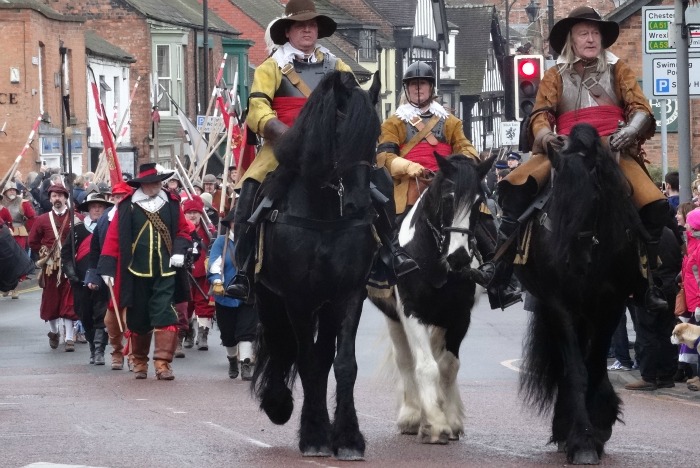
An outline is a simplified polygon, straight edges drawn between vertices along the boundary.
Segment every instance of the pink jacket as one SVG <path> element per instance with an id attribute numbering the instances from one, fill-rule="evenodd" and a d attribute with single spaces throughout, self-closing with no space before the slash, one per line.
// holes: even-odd
<path id="1" fill-rule="evenodd" d="M 687 255 L 683 258 L 682 271 L 682 279 L 685 290 L 687 309 L 693 313 L 700 304 L 700 238 L 694 237 L 691 230 L 685 233 L 687 241 Z"/>

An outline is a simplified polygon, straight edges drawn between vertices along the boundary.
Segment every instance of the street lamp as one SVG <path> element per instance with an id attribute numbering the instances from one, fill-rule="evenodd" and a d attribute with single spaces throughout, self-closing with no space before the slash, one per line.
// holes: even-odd
<path id="1" fill-rule="evenodd" d="M 534 23 L 537 18 L 539 11 L 539 4 L 535 3 L 534 0 L 530 0 L 530 3 L 525 7 L 525 11 L 528 17 L 530 23 Z"/>
<path id="2" fill-rule="evenodd" d="M 508 0 L 504 0 L 505 5 L 506 9 L 505 16 L 506 41 L 507 54 L 505 55 L 510 55 L 510 47 L 509 26 L 509 17 L 511 9 L 517 0 L 514 0 L 508 4 Z"/>

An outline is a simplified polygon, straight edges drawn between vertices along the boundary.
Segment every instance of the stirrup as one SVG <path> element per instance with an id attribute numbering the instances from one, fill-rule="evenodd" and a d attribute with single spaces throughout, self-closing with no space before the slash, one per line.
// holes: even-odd
<path id="1" fill-rule="evenodd" d="M 250 292 L 250 281 L 247 275 L 243 273 L 239 272 L 234 277 L 231 282 L 227 287 L 225 293 L 226 296 L 241 300 L 247 303 L 249 298 Z"/>
<path id="2" fill-rule="evenodd" d="M 393 256 L 392 265 L 394 272 L 397 277 L 400 277 L 413 271 L 419 269 L 418 264 L 402 249 L 397 249 Z"/>
<path id="3" fill-rule="evenodd" d="M 487 293 L 491 309 L 494 310 L 498 308 L 504 310 L 509 307 L 523 301 L 522 294 L 520 289 L 511 287 L 510 283 L 503 286 L 492 286 L 487 289 Z"/>

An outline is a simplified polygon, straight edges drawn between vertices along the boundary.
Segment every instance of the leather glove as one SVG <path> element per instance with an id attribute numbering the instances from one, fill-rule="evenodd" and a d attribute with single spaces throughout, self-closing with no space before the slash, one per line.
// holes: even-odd
<path id="1" fill-rule="evenodd" d="M 221 280 L 214 280 L 213 283 L 212 291 L 214 295 L 217 295 L 222 296 L 225 294 L 225 290 L 223 286 L 223 284 Z"/>
<path id="2" fill-rule="evenodd" d="M 114 284 L 114 279 L 112 276 L 106 275 L 101 275 L 102 280 L 104 281 L 106 285 L 111 286 L 115 285 Z"/>
<path id="3" fill-rule="evenodd" d="M 553 132 L 549 132 L 542 136 L 541 145 L 546 152 L 548 144 L 552 146 L 554 150 L 558 151 L 562 150 L 569 137 L 562 135 L 558 135 Z"/>
<path id="4" fill-rule="evenodd" d="M 696 308 L 694 313 L 696 322 L 700 323 L 700 306 L 696 307 Z"/>
<path id="5" fill-rule="evenodd" d="M 184 266 L 184 255 L 182 254 L 175 254 L 171 256 L 171 258 L 169 264 L 171 267 L 178 268 Z"/>
<path id="6" fill-rule="evenodd" d="M 651 120 L 651 118 L 646 112 L 638 111 L 631 116 L 627 125 L 623 127 L 611 135 L 610 140 L 610 147 L 614 150 L 620 150 L 634 145 L 641 134 L 645 131 Z"/>
<path id="7" fill-rule="evenodd" d="M 404 158 L 398 157 L 392 160 L 389 168 L 390 174 L 394 177 L 400 177 L 405 175 L 411 178 L 421 176 L 424 170 L 424 167 L 418 163 L 412 162 Z"/>

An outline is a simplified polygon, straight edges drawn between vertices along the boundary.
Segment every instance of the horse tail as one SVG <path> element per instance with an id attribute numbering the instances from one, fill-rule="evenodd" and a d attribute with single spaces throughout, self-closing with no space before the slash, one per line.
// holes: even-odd
<path id="1" fill-rule="evenodd" d="M 272 329 L 264 326 L 259 326 L 255 346 L 256 363 L 251 383 L 251 392 L 260 403 L 260 407 L 274 424 L 283 425 L 289 420 L 293 411 L 293 398 L 291 390 L 297 375 L 296 362 L 297 345 L 288 320 L 279 320 L 282 324 Z M 286 313 L 280 315 L 286 317 Z"/>
<path id="2" fill-rule="evenodd" d="M 566 371 L 561 351 L 560 350 L 571 343 L 562 343 L 563 333 L 559 332 L 562 326 L 555 310 L 544 306 L 540 303 L 531 314 L 524 346 L 525 357 L 520 375 L 520 393 L 526 403 L 530 405 L 541 415 L 545 415 L 551 410 L 556 394 L 558 380 Z"/>

